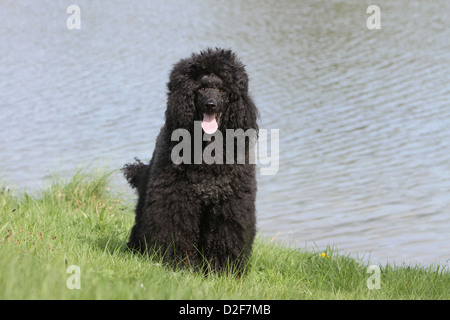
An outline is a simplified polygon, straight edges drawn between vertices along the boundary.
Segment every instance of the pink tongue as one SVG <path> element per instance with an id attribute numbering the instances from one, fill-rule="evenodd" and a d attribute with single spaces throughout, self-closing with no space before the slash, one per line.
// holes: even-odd
<path id="1" fill-rule="evenodd" d="M 203 129 L 206 133 L 211 134 L 215 133 L 218 128 L 218 125 L 216 119 L 216 115 L 215 113 L 213 114 L 204 113 L 203 116 L 203 120 L 201 125 Z"/>

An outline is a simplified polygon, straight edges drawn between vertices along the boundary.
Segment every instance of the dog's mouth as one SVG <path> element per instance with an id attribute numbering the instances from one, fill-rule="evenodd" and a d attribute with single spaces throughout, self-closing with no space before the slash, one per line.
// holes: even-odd
<path id="1" fill-rule="evenodd" d="M 218 127 L 218 122 L 220 118 L 220 114 L 216 113 L 203 113 L 203 118 L 202 123 L 201 125 L 205 133 L 209 134 L 213 134 L 217 131 Z"/>

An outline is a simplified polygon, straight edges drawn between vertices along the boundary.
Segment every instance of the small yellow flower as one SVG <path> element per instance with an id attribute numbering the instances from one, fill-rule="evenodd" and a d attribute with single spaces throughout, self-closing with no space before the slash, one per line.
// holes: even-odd
<path id="1" fill-rule="evenodd" d="M 321 256 L 323 258 L 329 258 L 329 255 L 325 254 L 327 253 L 322 253 Z"/>

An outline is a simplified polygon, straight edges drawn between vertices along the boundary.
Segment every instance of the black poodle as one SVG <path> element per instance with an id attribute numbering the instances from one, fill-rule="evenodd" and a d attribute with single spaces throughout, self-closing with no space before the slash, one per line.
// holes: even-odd
<path id="1" fill-rule="evenodd" d="M 248 93 L 248 77 L 244 66 L 232 51 L 215 48 L 203 51 L 177 63 L 170 75 L 167 109 L 165 113 L 165 123 L 158 136 L 151 161 L 147 166 L 140 161 L 123 166 L 123 172 L 130 185 L 138 191 L 138 199 L 135 224 L 131 231 L 128 247 L 143 252 L 153 249 L 163 254 L 164 261 L 189 266 L 196 270 L 242 273 L 250 255 L 256 230 L 255 203 L 256 190 L 255 165 L 251 160 L 252 156 L 251 139 L 245 140 L 245 154 L 239 155 L 239 147 L 235 145 L 239 137 L 225 134 L 230 129 L 234 132 L 258 132 L 258 112 Z M 181 142 L 171 135 L 179 128 L 190 134 L 191 140 L 182 141 L 195 146 L 195 130 L 201 133 L 199 148 L 194 147 L 182 150 L 184 162 L 174 161 L 172 149 Z M 233 142 L 233 150 L 215 154 L 215 163 L 207 164 L 197 153 L 203 153 L 208 144 L 219 141 L 224 150 L 228 142 Z M 245 163 L 237 161 L 240 156 L 245 156 Z M 222 133 L 222 139 L 217 140 L 216 133 Z"/>

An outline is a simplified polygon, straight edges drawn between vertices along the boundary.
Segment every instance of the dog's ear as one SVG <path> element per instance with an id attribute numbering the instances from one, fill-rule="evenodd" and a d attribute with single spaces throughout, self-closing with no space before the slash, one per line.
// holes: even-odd
<path id="1" fill-rule="evenodd" d="M 243 127 L 244 131 L 248 129 L 255 129 L 257 133 L 258 131 L 258 126 L 257 122 L 259 117 L 259 113 L 251 97 L 248 94 L 248 93 L 241 97 L 244 110 L 243 114 L 244 114 L 243 124 L 244 128 Z"/>
<path id="2" fill-rule="evenodd" d="M 231 90 L 229 100 L 230 98 L 230 105 L 225 116 L 228 118 L 228 122 L 227 127 L 235 129 L 242 129 L 245 131 L 248 129 L 255 129 L 258 133 L 258 126 L 257 122 L 259 117 L 259 113 L 253 101 L 248 92 L 248 77 L 243 65 L 240 65 L 234 72 L 234 78 L 229 85 Z"/>
<path id="3" fill-rule="evenodd" d="M 165 114 L 166 128 L 171 132 L 178 128 L 182 128 L 190 130 L 193 126 L 195 107 L 195 92 L 197 84 L 192 77 L 193 64 L 192 59 L 184 59 L 176 64 L 170 76 L 169 83 L 167 84 L 168 90 L 168 97 L 167 108 Z"/>

